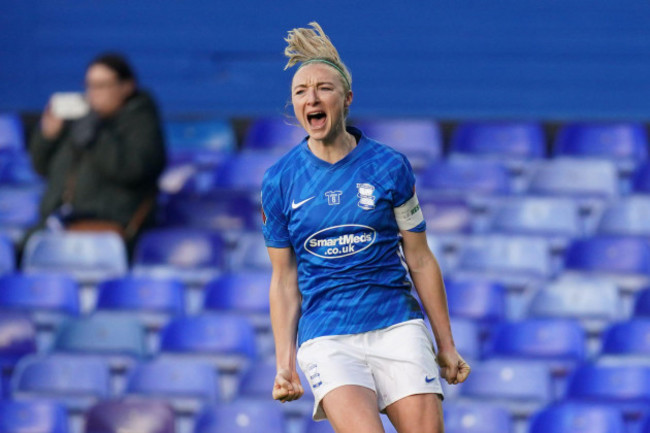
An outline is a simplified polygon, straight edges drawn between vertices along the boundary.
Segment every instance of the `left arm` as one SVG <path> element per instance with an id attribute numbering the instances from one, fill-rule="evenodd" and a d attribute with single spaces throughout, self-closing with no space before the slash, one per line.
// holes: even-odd
<path id="1" fill-rule="evenodd" d="M 463 382 L 469 374 L 471 368 L 458 353 L 456 349 L 451 330 L 445 288 L 438 262 L 428 246 L 425 232 L 413 232 L 406 230 L 400 230 L 403 240 L 403 248 L 406 261 L 416 289 L 431 324 L 438 350 L 437 361 L 441 368 L 441 374 L 451 385 Z"/>

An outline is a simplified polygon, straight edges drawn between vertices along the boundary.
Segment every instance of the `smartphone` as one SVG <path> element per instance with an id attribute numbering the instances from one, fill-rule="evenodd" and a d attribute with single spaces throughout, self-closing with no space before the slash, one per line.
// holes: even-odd
<path id="1" fill-rule="evenodd" d="M 50 100 L 50 108 L 55 116 L 67 120 L 71 120 L 78 119 L 85 116 L 89 112 L 90 108 L 85 98 L 83 93 L 73 92 L 58 92 L 53 94 Z"/>

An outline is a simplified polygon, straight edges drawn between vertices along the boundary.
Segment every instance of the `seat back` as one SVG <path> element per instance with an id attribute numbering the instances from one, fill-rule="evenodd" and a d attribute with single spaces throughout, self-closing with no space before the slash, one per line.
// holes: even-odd
<path id="1" fill-rule="evenodd" d="M 56 402 L 36 401 L 22 401 L 0 400 L 0 431 L 8 433 L 19 433 L 23 432 L 38 433 L 69 433 L 67 413 L 64 408 Z"/>
<path id="2" fill-rule="evenodd" d="M 593 238 L 578 239 L 569 244 L 564 257 L 564 264 L 567 269 L 591 272 L 605 272 L 625 274 L 637 274 L 650 275 L 650 245 L 643 239 L 628 237 L 614 237 L 598 236 Z"/>
<path id="3" fill-rule="evenodd" d="M 281 408 L 274 402 L 266 400 L 248 399 L 240 399 L 229 403 L 214 405 L 208 408 L 198 417 L 195 428 L 195 433 L 220 433 L 224 432 L 233 433 L 261 433 L 286 431 L 285 419 Z"/>
<path id="4" fill-rule="evenodd" d="M 10 309 L 32 311 L 42 310 L 62 313 L 70 315 L 78 315 L 80 310 L 79 299 L 79 288 L 77 282 L 68 276 L 61 274 L 35 274 L 31 275 L 19 274 L 12 274 L 0 277 L 0 309 Z"/>
<path id="5" fill-rule="evenodd" d="M 619 411 L 614 408 L 591 403 L 569 402 L 565 401 L 548 406 L 534 415 L 530 423 L 530 433 L 624 433 L 626 430 L 622 415 Z"/>
<path id="6" fill-rule="evenodd" d="M 546 146 L 545 135 L 542 127 L 539 123 L 531 122 L 465 122 L 457 126 L 452 136 L 451 153 L 467 154 L 479 156 L 496 156 L 504 158 L 527 159 L 544 158 Z"/>
<path id="7" fill-rule="evenodd" d="M 91 407 L 85 416 L 85 426 L 84 433 L 109 433 L 126 432 L 151 433 L 176 433 L 173 409 L 163 401 L 133 400 L 104 400 Z"/>

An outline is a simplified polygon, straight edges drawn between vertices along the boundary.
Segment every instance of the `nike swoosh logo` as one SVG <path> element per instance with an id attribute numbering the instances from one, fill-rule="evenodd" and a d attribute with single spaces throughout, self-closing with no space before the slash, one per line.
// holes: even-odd
<path id="1" fill-rule="evenodd" d="M 294 202 L 296 201 L 292 201 L 291 207 L 295 210 L 296 209 L 303 205 L 307 202 L 315 198 L 315 196 L 313 196 L 297 203 Z"/>
<path id="2" fill-rule="evenodd" d="M 425 381 L 426 383 L 430 383 L 434 381 L 437 378 L 435 377 L 430 378 L 427 376 L 425 376 Z"/>

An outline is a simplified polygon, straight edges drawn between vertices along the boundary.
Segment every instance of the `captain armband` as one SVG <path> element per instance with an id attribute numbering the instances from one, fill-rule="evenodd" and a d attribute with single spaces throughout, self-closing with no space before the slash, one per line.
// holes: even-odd
<path id="1" fill-rule="evenodd" d="M 399 207 L 394 208 L 394 212 L 397 223 L 400 230 L 409 230 L 414 228 L 423 222 L 424 219 L 416 193 L 412 197 Z"/>

